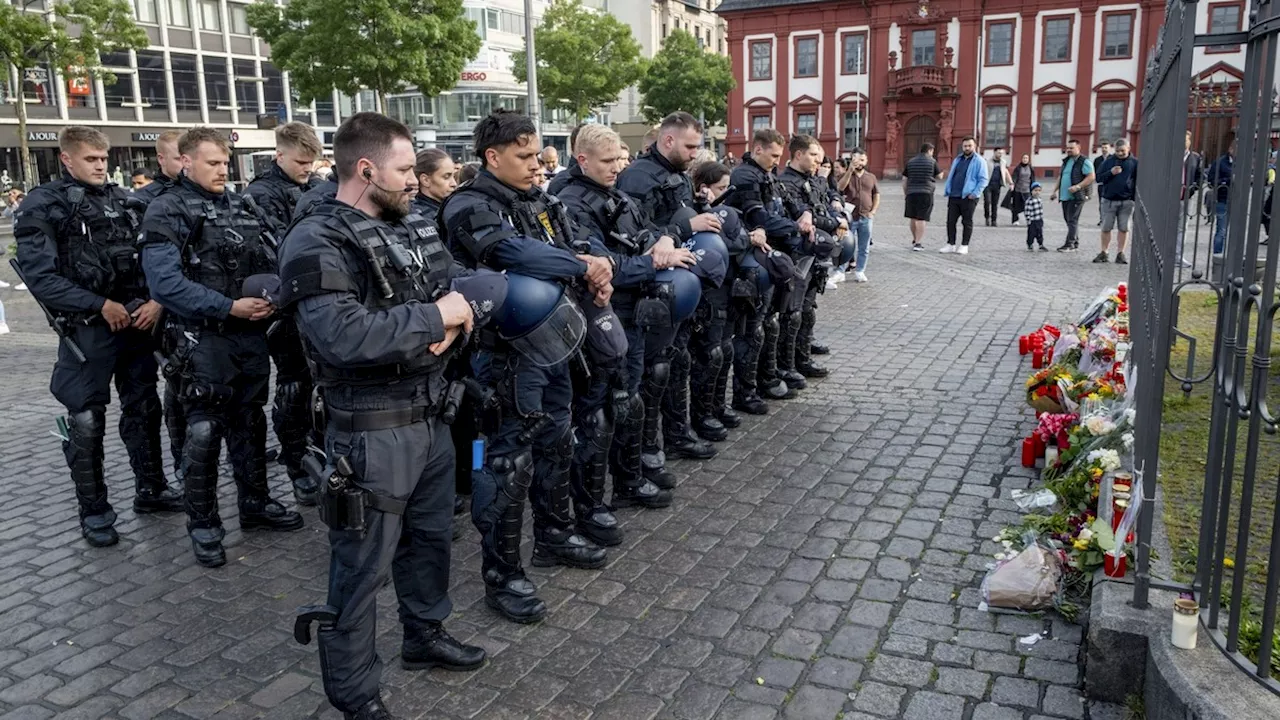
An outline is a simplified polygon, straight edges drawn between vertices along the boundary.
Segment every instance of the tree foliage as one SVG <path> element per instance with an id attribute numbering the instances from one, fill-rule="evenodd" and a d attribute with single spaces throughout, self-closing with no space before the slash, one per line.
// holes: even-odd
<path id="1" fill-rule="evenodd" d="M 462 0 L 292 0 L 282 7 L 269 0 L 260 0 L 248 8 L 249 25 L 271 46 L 272 62 L 290 73 L 291 84 L 303 102 L 326 96 L 334 89 L 351 96 L 366 88 L 375 91 L 381 103 L 387 94 L 405 91 L 411 85 L 429 97 L 454 86 L 467 62 L 475 58 L 482 44 L 473 22 L 464 17 Z"/>
<path id="2" fill-rule="evenodd" d="M 46 66 L 64 74 L 64 78 L 104 78 L 114 82 L 114 75 L 101 66 L 100 55 L 127 49 L 143 49 L 149 45 L 147 34 L 134 22 L 133 5 L 126 0 L 63 0 L 53 5 L 52 21 L 48 20 L 42 3 L 31 0 L 23 0 L 16 5 L 6 1 L 0 5 L 0 60 L 17 67 L 20 83 L 29 71 L 37 72 Z M 30 165 L 27 138 L 27 115 L 24 101 L 16 102 L 24 179 L 28 186 L 36 182 Z M 16 88 L 15 95 L 22 96 L 21 90 Z"/>
<path id="3" fill-rule="evenodd" d="M 579 122 L 599 107 L 616 101 L 620 92 L 640 79 L 644 72 L 645 62 L 641 55 L 641 47 L 632 35 L 630 27 L 612 16 L 583 9 L 580 0 L 556 0 L 545 13 L 541 25 L 535 30 L 535 48 L 538 91 L 548 106 L 567 108 Z M 518 81 L 526 82 L 526 50 L 513 53 L 514 73 Z"/>
<path id="4" fill-rule="evenodd" d="M 668 36 L 662 49 L 656 53 L 638 87 L 645 100 L 644 115 L 649 122 L 656 122 L 672 112 L 683 110 L 697 117 L 701 112 L 708 124 L 720 124 L 726 121 L 728 95 L 735 85 L 730 62 L 727 57 L 704 51 L 693 36 L 684 30 L 677 30 Z"/>

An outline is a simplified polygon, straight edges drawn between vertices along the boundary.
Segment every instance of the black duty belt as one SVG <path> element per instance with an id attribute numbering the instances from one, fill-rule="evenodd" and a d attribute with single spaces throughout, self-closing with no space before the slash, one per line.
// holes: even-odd
<path id="1" fill-rule="evenodd" d="M 407 426 L 426 420 L 439 414 L 439 410 L 434 406 L 422 406 L 385 410 L 370 410 L 350 411 L 328 406 L 326 410 L 329 426 L 340 432 L 365 432 L 390 429 Z"/>

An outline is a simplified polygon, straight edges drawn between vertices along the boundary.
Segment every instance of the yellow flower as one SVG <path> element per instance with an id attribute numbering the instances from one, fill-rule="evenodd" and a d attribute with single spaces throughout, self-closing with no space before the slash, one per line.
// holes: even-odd
<path id="1" fill-rule="evenodd" d="M 1092 469 L 1092 476 L 1095 481 L 1100 480 L 1103 475 L 1103 470 L 1097 466 Z"/>
<path id="2" fill-rule="evenodd" d="M 1223 563 L 1224 567 L 1230 569 L 1234 568 L 1235 566 L 1234 560 L 1231 558 L 1224 558 Z"/>
<path id="3" fill-rule="evenodd" d="M 1086 540 L 1076 539 L 1073 544 L 1074 549 L 1079 551 L 1083 551 L 1088 549 L 1090 541 Z"/>
<path id="4" fill-rule="evenodd" d="M 1058 380 L 1070 382 L 1072 379 L 1071 375 L 1065 373 L 1062 374 L 1058 375 L 1056 379 Z"/>

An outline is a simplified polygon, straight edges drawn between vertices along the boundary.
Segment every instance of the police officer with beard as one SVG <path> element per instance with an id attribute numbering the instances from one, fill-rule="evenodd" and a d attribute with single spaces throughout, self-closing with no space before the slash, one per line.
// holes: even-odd
<path id="1" fill-rule="evenodd" d="M 812 360 L 811 353 L 814 327 L 816 323 L 817 294 L 825 292 L 832 251 L 836 249 L 836 238 L 848 232 L 848 223 L 831 208 L 826 181 L 815 175 L 822 152 L 820 144 L 809 135 L 795 135 L 790 142 L 791 160 L 779 177 L 780 182 L 788 191 L 795 207 L 801 212 L 808 212 L 816 229 L 814 242 L 803 247 L 815 257 L 814 271 L 805 292 L 799 327 L 794 346 L 787 359 L 793 363 L 784 369 L 795 371 L 807 378 L 819 378 L 828 376 L 828 370 Z"/>
<path id="2" fill-rule="evenodd" d="M 472 518 L 481 534 L 486 602 L 509 620 L 525 623 L 540 621 L 547 609 L 523 571 L 520 554 L 523 503 L 527 494 L 534 510 L 534 565 L 600 568 L 607 562 L 606 553 L 574 531 L 569 473 L 573 454 L 570 413 L 573 391 L 567 362 L 582 340 L 573 337 L 565 350 L 544 347 L 542 338 L 504 336 L 482 331 L 473 364 L 477 381 L 496 390 L 502 401 L 501 418 L 489 423 L 483 467 L 473 474 Z M 473 147 L 484 163 L 476 179 L 463 184 L 445 203 L 440 216 L 453 254 L 470 267 L 516 271 L 546 284 L 559 294 L 554 316 L 541 326 L 562 333 L 586 326 L 581 310 L 565 290 L 571 287 L 587 301 L 606 305 L 612 293 L 613 264 L 606 258 L 589 255 L 573 235 L 562 204 L 536 187 L 535 180 L 539 173 L 537 129 L 528 117 L 498 109 L 476 124 Z"/>
<path id="3" fill-rule="evenodd" d="M 101 131 L 81 126 L 64 128 L 59 138 L 64 177 L 33 189 L 15 215 L 14 228 L 24 280 L 36 299 L 49 311 L 66 339 L 60 343 L 51 381 L 51 394 L 69 410 L 63 448 L 75 487 L 82 535 L 93 547 L 106 547 L 119 542 L 104 477 L 105 417 L 113 376 L 119 393 L 121 410 L 119 428 L 135 477 L 135 513 L 181 510 L 181 496 L 166 484 L 160 440 L 161 409 L 157 391 L 154 330 L 163 310 L 148 294 L 134 244 L 140 219 L 130 205 L 128 192 L 107 181 L 108 140 Z"/>
<path id="4" fill-rule="evenodd" d="M 640 394 L 644 365 L 646 332 L 637 319 L 637 304 L 650 302 L 659 271 L 675 267 L 686 268 L 694 264 L 693 253 L 675 246 L 674 239 L 648 228 L 634 200 L 614 188 L 624 157 L 617 132 L 597 124 L 578 129 L 570 168 L 556 177 L 565 178 L 559 196 L 601 255 L 609 254 L 615 263 L 613 308 L 625 327 L 629 350 L 624 362 L 615 367 L 593 366 L 574 407 L 576 444 L 572 474 L 578 529 L 590 540 L 606 547 L 620 544 L 624 538 L 610 507 L 668 507 L 671 502 L 671 493 L 644 478 L 641 461 L 641 435 L 645 409 Z M 606 476 L 611 466 L 614 482 L 611 506 L 604 503 Z"/>
<path id="5" fill-rule="evenodd" d="M 412 135 L 404 125 L 377 113 L 358 113 L 347 119 L 334 136 L 335 168 L 342 181 L 336 198 L 319 204 L 289 232 L 280 253 L 284 305 L 292 310 L 314 367 L 327 418 L 325 483 L 320 512 L 328 525 L 331 554 L 328 605 L 302 609 L 296 628 L 300 639 L 309 640 L 311 622 L 318 620 L 322 674 L 327 698 L 350 720 L 391 718 L 378 692 L 382 668 L 375 646 L 376 595 L 390 571 L 395 583 L 403 632 L 401 663 L 406 669 L 472 670 L 484 663 L 484 649 L 460 644 L 442 626 L 449 613 L 450 517 L 453 505 L 454 449 L 445 421 L 450 412 L 450 384 L 443 374 L 450 357 L 485 314 L 474 315 L 466 297 L 449 289 L 456 282 L 453 259 L 432 225 L 409 208 L 416 187 Z M 475 301 L 476 309 L 501 307 L 506 278 L 493 274 L 479 280 L 492 284 L 488 305 Z"/>
<path id="6" fill-rule="evenodd" d="M 812 234 L 812 217 L 808 212 L 801 213 L 798 222 L 790 219 L 784 204 L 784 193 L 778 184 L 775 171 L 782 154 L 784 139 L 775 129 L 765 128 L 755 132 L 752 141 L 752 150 L 731 173 L 731 185 L 736 189 L 727 202 L 738 209 L 749 231 L 763 229 L 771 246 L 777 250 L 793 255 L 799 251 L 803 242 L 801 234 Z M 804 377 L 796 373 L 783 373 L 780 369 L 779 350 L 786 347 L 779 315 L 787 315 L 789 337 L 792 329 L 799 334 L 799 317 L 792 318 L 791 287 L 774 287 L 772 297 L 766 303 L 762 325 L 763 337 L 756 386 L 765 397 L 778 400 L 794 397 L 795 391 L 804 385 Z M 797 305 L 794 309 L 797 316 L 800 309 Z M 789 343 L 794 348 L 794 338 Z"/>
<path id="7" fill-rule="evenodd" d="M 315 505 L 320 488 L 302 466 L 312 425 L 310 406 L 312 382 L 297 327 L 289 318 L 277 318 L 267 332 L 268 347 L 276 369 L 272 422 L 276 436 L 280 443 L 280 458 L 292 483 L 294 496 L 300 505 Z M 276 151 L 274 160 L 267 170 L 250 183 L 243 194 L 265 229 L 278 243 L 293 222 L 294 210 L 304 192 L 311 187 L 311 168 L 323 150 L 313 129 L 301 122 L 292 122 L 275 128 Z"/>
<path id="8" fill-rule="evenodd" d="M 646 214 L 646 223 L 683 242 L 697 232 L 720 232 L 720 219 L 713 214 L 676 213 L 693 205 L 692 187 L 685 171 L 702 147 L 702 126 L 687 112 L 677 112 L 665 117 L 658 129 L 656 141 L 618 176 L 617 189 L 629 195 Z M 645 403 L 643 458 L 646 475 L 661 487 L 674 487 L 674 479 L 665 469 L 665 454 L 696 459 L 707 459 L 715 456 L 715 448 L 695 436 L 688 422 L 686 408 L 691 359 L 687 346 L 676 344 L 678 328 L 652 331 L 646 341 L 643 395 Z M 663 443 L 659 445 L 659 419 L 663 421 Z"/>
<path id="9" fill-rule="evenodd" d="M 173 314 L 174 352 L 169 361 L 172 373 L 182 378 L 182 401 L 187 423 L 182 462 L 186 494 L 187 525 L 196 561 L 210 568 L 227 562 L 222 540 L 225 534 L 218 511 L 217 489 L 219 448 L 225 436 L 238 493 L 241 530 L 295 531 L 303 526 L 302 517 L 271 498 L 267 486 L 265 406 L 270 369 L 266 333 L 274 308 L 269 300 L 257 295 L 264 276 L 276 273 L 276 256 L 262 236 L 262 226 L 241 197 L 225 190 L 230 147 L 214 128 L 196 127 L 184 134 L 177 145 L 185 166 L 182 180 L 148 206 L 139 241 L 144 269 L 152 296 Z M 257 277 L 259 288 L 246 281 Z"/>

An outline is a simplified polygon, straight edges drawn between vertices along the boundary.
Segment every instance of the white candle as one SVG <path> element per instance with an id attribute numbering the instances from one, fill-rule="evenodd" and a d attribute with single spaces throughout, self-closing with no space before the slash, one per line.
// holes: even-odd
<path id="1" fill-rule="evenodd" d="M 1176 648 L 1191 650 L 1196 648 L 1199 610 L 1197 603 L 1193 600 L 1185 599 L 1179 599 L 1174 602 L 1171 641 Z"/>

